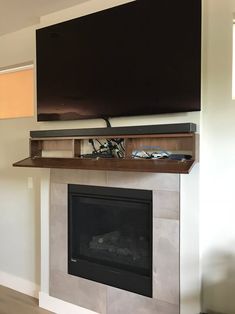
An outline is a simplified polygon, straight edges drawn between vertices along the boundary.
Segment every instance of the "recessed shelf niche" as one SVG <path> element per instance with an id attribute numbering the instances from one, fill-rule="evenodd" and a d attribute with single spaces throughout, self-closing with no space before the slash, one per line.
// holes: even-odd
<path id="1" fill-rule="evenodd" d="M 195 132 L 196 126 L 190 122 L 183 124 L 176 124 L 136 127 L 127 127 L 86 129 L 66 130 L 36 131 L 31 131 L 30 144 L 30 157 L 18 162 L 14 163 L 13 166 L 18 167 L 59 168 L 97 170 L 127 171 L 148 172 L 181 173 L 188 173 L 198 159 L 197 156 L 197 146 L 198 136 Z M 100 157 L 94 158 L 81 157 L 81 155 L 88 152 L 90 146 L 88 141 L 92 139 L 102 142 L 114 138 L 119 138 L 123 139 L 124 154 L 122 158 L 104 158 Z M 191 159 L 173 160 L 168 158 L 160 159 L 155 159 L 133 158 L 133 151 L 150 150 L 156 150 L 165 151 L 175 154 L 181 154 L 190 155 Z"/>

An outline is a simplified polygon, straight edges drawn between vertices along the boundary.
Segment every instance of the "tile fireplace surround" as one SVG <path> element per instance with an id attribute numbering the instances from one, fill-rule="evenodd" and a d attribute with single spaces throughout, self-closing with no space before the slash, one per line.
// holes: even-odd
<path id="1" fill-rule="evenodd" d="M 96 313 L 107 314 L 180 314 L 179 293 L 179 283 L 180 279 L 179 268 L 179 184 L 180 176 L 177 174 L 157 174 L 103 171 L 69 170 L 59 170 L 55 169 L 51 170 L 50 185 L 50 212 L 49 225 L 50 229 L 49 242 L 50 251 L 49 254 L 49 295 L 56 298 L 92 311 Z M 68 256 L 67 243 L 67 194 L 68 184 L 77 184 L 153 190 L 153 298 L 146 297 L 92 281 L 69 275 L 67 271 L 67 260 Z"/>

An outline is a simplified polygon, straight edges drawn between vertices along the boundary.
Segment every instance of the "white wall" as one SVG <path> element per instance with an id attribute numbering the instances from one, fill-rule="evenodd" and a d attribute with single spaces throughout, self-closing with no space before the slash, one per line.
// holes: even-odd
<path id="1" fill-rule="evenodd" d="M 201 200 L 200 213 L 201 235 L 200 239 L 202 264 L 203 288 L 203 303 L 205 309 L 230 314 L 235 314 L 235 300 L 234 296 L 235 286 L 235 200 L 234 196 L 235 160 L 235 103 L 232 99 L 232 89 L 231 85 L 232 71 L 232 21 L 235 10 L 235 0 L 205 0 L 204 39 L 204 94 L 203 109 L 201 119 Z"/>
<path id="2" fill-rule="evenodd" d="M 33 285 L 38 285 L 40 280 L 39 249 L 39 234 L 40 228 L 39 221 L 40 215 L 38 170 L 13 168 L 12 163 L 25 157 L 28 149 L 28 130 L 33 129 L 35 124 L 31 118 L 0 121 L 0 217 L 0 284 L 12 285 L 11 276 L 17 276 L 16 283 L 12 287 L 27 292 L 30 285 L 32 288 L 32 294 L 38 288 Z M 34 189 L 28 188 L 28 178 L 32 178 Z M 17 286 L 22 284 L 20 278 L 26 281 L 21 288 Z M 8 279 L 8 275 L 11 275 Z"/>
<path id="3" fill-rule="evenodd" d="M 0 68 L 14 64 L 22 63 L 34 60 L 35 52 L 35 31 L 36 25 L 35 25 L 10 34 L 4 35 L 0 37 L 1 46 L 0 53 Z"/>
<path id="4" fill-rule="evenodd" d="M 24 118 L 20 119 L 14 119 L 0 120 L 0 222 L 0 282 L 26 292 L 31 289 L 33 294 L 40 282 L 39 247 L 39 237 L 40 225 L 38 224 L 40 215 L 39 192 L 39 170 L 13 168 L 12 163 L 26 157 L 28 152 L 28 142 L 29 130 L 36 128 L 35 118 Z M 34 59 L 35 50 L 34 43 L 34 37 L 35 27 L 30 27 L 14 33 L 0 37 L 0 68 L 6 66 L 30 61 Z M 32 178 L 34 188 L 28 188 L 28 178 Z"/>
<path id="5" fill-rule="evenodd" d="M 7 143 L 4 154 L 0 153 L 0 163 L 2 170 L 0 177 L 0 195 L 1 205 L 0 209 L 4 214 L 0 222 L 4 227 L 0 231 L 0 252 L 4 252 L 4 258 L 0 260 L 0 271 L 8 272 L 34 282 L 38 283 L 39 272 L 38 263 L 39 248 L 38 231 L 38 199 L 33 199 L 37 193 L 40 170 L 35 170 L 11 168 L 11 163 L 28 155 L 27 141 L 29 129 L 77 128 L 97 126 L 104 127 L 104 122 L 100 120 L 40 123 L 36 123 L 35 118 L 29 119 L 10 120 L 0 121 L 0 142 Z M 182 206 L 181 217 L 182 221 L 181 236 L 182 241 L 181 250 L 182 281 L 181 286 L 183 305 L 180 314 L 199 313 L 198 299 L 199 295 L 199 282 L 198 273 L 199 269 L 198 250 L 198 181 L 199 167 L 197 166 L 190 175 L 183 175 L 181 179 L 182 191 L 183 191 L 181 200 Z M 34 27 L 0 37 L 0 67 L 8 65 L 32 60 L 35 48 Z M 127 2 L 126 0 L 106 0 L 101 2 L 97 0 L 91 0 L 83 4 L 45 16 L 41 18 L 40 27 L 62 21 L 115 5 Z M 110 119 L 113 126 L 167 123 L 188 122 L 193 122 L 199 125 L 200 113 L 194 113 L 168 114 L 164 115 L 140 117 L 116 118 Z M 3 239 L 8 239 L 14 237 L 14 246 L 18 252 L 18 261 L 13 258 L 13 254 Z M 29 191 L 27 184 L 27 177 L 33 177 L 35 181 L 35 189 Z M 9 187 L 14 191 L 15 198 L 10 197 Z M 194 230 L 190 238 L 187 233 Z M 19 211 L 19 207 L 23 210 L 24 214 Z M 8 259 L 13 259 L 9 264 Z"/>

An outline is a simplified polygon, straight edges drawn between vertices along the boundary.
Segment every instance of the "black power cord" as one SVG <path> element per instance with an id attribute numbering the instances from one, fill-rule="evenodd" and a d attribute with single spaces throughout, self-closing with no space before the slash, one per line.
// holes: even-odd
<path id="1" fill-rule="evenodd" d="M 109 128 L 111 128 L 111 124 L 108 118 L 104 117 L 102 119 L 106 122 L 106 126 Z"/>
<path id="2" fill-rule="evenodd" d="M 123 158 L 124 156 L 125 151 L 123 146 L 122 145 L 122 141 L 123 143 L 124 139 L 106 139 L 106 143 L 102 143 L 99 139 L 89 139 L 88 141 L 92 146 L 93 150 L 92 153 L 85 154 L 81 154 L 80 157 L 89 158 Z M 95 142 L 96 140 L 99 145 L 99 148 L 96 147 Z"/>

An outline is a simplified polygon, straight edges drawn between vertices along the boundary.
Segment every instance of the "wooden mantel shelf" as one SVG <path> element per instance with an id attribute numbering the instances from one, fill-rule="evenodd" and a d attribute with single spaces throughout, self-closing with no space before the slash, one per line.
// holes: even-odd
<path id="1" fill-rule="evenodd" d="M 195 161 L 191 160 L 179 161 L 162 159 L 164 160 L 153 160 L 113 159 L 104 159 L 100 158 L 98 159 L 64 158 L 33 158 L 29 157 L 21 161 L 14 163 L 13 166 L 18 167 L 31 167 L 42 168 L 75 169 L 98 170 L 124 171 L 141 172 L 147 172 L 170 173 L 189 173 Z"/>
<path id="2" fill-rule="evenodd" d="M 148 172 L 165 173 L 180 173 L 185 174 L 189 173 L 193 166 L 197 161 L 197 144 L 197 135 L 194 131 L 197 127 L 191 123 L 184 123 L 180 128 L 178 123 L 176 129 L 173 125 L 169 125 L 169 132 L 167 132 L 168 128 L 164 124 L 163 128 L 156 126 L 145 126 L 142 130 L 141 134 L 137 134 L 136 127 L 128 127 L 128 132 L 124 132 L 123 128 L 112 128 L 112 134 L 108 134 L 106 129 L 93 129 L 95 135 L 91 136 L 91 128 L 87 132 L 83 129 L 79 133 L 79 129 L 74 133 L 63 130 L 59 130 L 45 131 L 35 131 L 31 132 L 30 145 L 30 157 L 17 162 L 12 165 L 16 167 L 54 168 L 63 169 L 107 170 L 114 171 Z M 125 156 L 122 158 L 88 158 L 80 157 L 84 147 L 89 148 L 88 140 L 91 138 L 105 141 L 108 138 L 114 138 L 114 133 L 116 138 L 122 138 L 125 150 Z M 189 160 L 153 159 L 137 159 L 132 157 L 133 151 L 140 150 L 142 147 L 160 147 L 160 150 L 169 151 L 176 153 L 183 152 L 191 155 L 193 157 Z M 53 152 L 59 152 L 60 156 L 53 156 Z M 60 155 L 65 152 L 65 156 Z"/>

